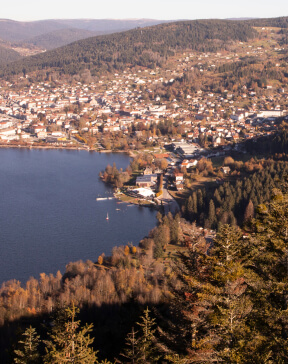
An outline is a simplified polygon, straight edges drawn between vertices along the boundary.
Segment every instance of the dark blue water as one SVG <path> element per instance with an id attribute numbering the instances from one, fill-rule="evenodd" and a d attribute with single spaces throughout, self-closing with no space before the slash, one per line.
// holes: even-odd
<path id="1" fill-rule="evenodd" d="M 56 274 L 58 269 L 63 273 L 68 262 L 88 259 L 95 261 L 102 252 L 109 256 L 113 247 L 132 242 L 136 244 L 155 226 L 156 218 L 156 212 L 148 208 L 118 204 L 116 200 L 96 201 L 96 197 L 103 197 L 112 196 L 113 191 L 98 178 L 99 171 L 104 169 L 106 165 L 115 162 L 118 168 L 126 168 L 129 163 L 129 156 L 122 154 L 104 154 L 82 151 L 54 150 L 0 149 L 0 283 L 14 278 L 24 282 L 31 276 L 37 278 L 41 272 Z M 105 219 L 109 212 L 109 221 Z"/>

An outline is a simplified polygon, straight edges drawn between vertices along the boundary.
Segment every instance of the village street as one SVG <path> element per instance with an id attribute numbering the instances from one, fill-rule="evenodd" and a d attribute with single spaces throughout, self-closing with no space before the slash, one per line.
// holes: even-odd
<path id="1" fill-rule="evenodd" d="M 163 193 L 160 199 L 163 203 L 165 215 L 166 214 L 170 211 L 173 214 L 180 210 L 179 206 L 175 199 L 170 195 L 167 188 L 168 184 L 167 180 L 167 176 L 164 176 L 163 181 Z"/>

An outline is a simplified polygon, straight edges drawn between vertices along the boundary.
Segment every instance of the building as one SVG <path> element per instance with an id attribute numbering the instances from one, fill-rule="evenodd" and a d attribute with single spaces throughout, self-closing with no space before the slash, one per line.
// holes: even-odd
<path id="1" fill-rule="evenodd" d="M 223 172 L 225 174 L 229 174 L 231 170 L 230 167 L 226 166 L 222 167 L 221 168 L 221 172 Z"/>
<path id="2" fill-rule="evenodd" d="M 283 116 L 283 111 L 281 110 L 266 110 L 262 111 L 259 111 L 261 112 L 257 113 L 257 117 L 265 117 L 263 118 L 272 117 L 279 117 Z"/>
<path id="3" fill-rule="evenodd" d="M 139 187 L 150 187 L 154 185 L 157 181 L 157 174 L 150 174 L 152 175 L 148 175 L 138 176 L 136 179 L 136 185 Z"/>
<path id="4" fill-rule="evenodd" d="M 177 153 L 182 155 L 185 157 L 193 156 L 196 151 L 198 150 L 198 146 L 195 144 L 190 144 L 183 142 L 178 142 L 180 143 L 174 142 L 172 145 Z"/>
<path id="5" fill-rule="evenodd" d="M 177 173 L 174 173 L 175 180 L 176 184 L 178 183 L 182 183 L 184 179 L 184 177 L 183 173 L 175 172 Z"/>

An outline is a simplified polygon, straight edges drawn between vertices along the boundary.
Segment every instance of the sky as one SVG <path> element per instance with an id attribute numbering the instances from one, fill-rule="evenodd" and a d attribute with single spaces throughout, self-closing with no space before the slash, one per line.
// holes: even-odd
<path id="1" fill-rule="evenodd" d="M 117 19 L 142 18 L 171 20 L 176 19 L 201 19 L 218 18 L 222 19 L 229 18 L 256 17 L 271 17 L 288 16 L 288 0 L 242 0 L 238 1 L 228 0 L 138 0 L 50 0 L 9 0 L 1 7 L 0 18 L 25 21 L 49 19 Z"/>

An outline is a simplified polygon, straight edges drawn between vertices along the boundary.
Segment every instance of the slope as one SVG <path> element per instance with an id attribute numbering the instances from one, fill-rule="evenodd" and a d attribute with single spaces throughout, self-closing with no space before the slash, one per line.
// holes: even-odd
<path id="1" fill-rule="evenodd" d="M 88 30 L 71 28 L 73 29 L 65 29 L 57 30 L 34 37 L 25 42 L 34 45 L 41 48 L 49 50 L 63 46 L 76 41 L 97 35 L 93 32 Z"/>
<path id="2" fill-rule="evenodd" d="M 56 21 L 52 20 L 48 20 L 28 22 L 23 22 L 6 19 L 0 19 L 0 38 L 6 41 L 13 42 L 21 41 L 43 34 L 68 27 Z"/>
<path id="3" fill-rule="evenodd" d="M 279 17 L 277 18 L 270 18 L 252 19 L 244 22 L 252 26 L 259 27 L 271 27 L 288 28 L 288 17 Z"/>
<path id="4" fill-rule="evenodd" d="M 15 61 L 21 58 L 21 55 L 17 52 L 11 49 L 4 47 L 0 45 L 0 65 L 5 64 L 10 62 Z"/>
<path id="5" fill-rule="evenodd" d="M 215 51 L 226 46 L 231 41 L 246 41 L 255 36 L 256 32 L 249 25 L 242 22 L 219 20 L 205 20 L 201 21 L 190 21 L 167 23 L 145 28 L 139 28 L 125 32 L 88 38 L 54 50 L 14 62 L 0 69 L 0 75 L 5 76 L 22 73 L 23 69 L 27 72 L 52 69 L 59 72 L 72 75 L 88 68 L 93 75 L 120 70 L 130 65 L 136 65 L 148 67 L 160 66 L 170 56 L 176 52 L 184 50 Z"/>
<path id="6" fill-rule="evenodd" d="M 97 34 L 110 33 L 122 31 L 130 29 L 163 23 L 163 20 L 139 19 L 125 19 L 121 20 L 113 19 L 60 19 L 44 20 L 25 22 L 17 21 L 6 19 L 0 19 L 0 39 L 11 42 L 26 41 L 38 36 L 58 30 L 71 29 L 80 29 L 93 32 L 97 32 Z"/>

